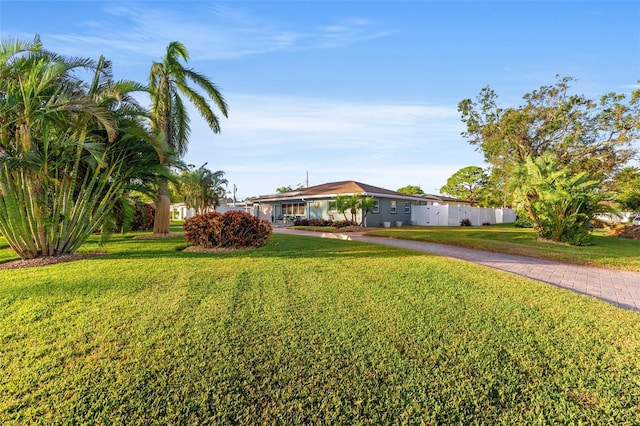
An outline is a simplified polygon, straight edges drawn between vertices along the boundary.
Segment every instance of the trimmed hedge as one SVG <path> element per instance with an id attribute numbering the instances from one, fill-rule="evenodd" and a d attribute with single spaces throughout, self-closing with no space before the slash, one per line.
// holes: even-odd
<path id="1" fill-rule="evenodd" d="M 352 226 L 357 226 L 359 225 L 355 222 L 349 221 L 334 221 L 331 225 L 338 229 Z"/>
<path id="2" fill-rule="evenodd" d="M 186 220 L 184 226 L 186 231 L 185 238 L 194 245 L 206 248 L 217 248 L 221 247 L 230 248 L 260 247 L 266 244 L 272 232 L 271 223 L 259 219 L 247 213 L 238 211 L 230 211 L 223 214 L 213 212 L 195 216 Z"/>
<path id="3" fill-rule="evenodd" d="M 316 226 L 323 227 L 321 226 L 328 227 L 333 225 L 332 221 L 321 219 L 299 219 L 294 221 L 294 226 Z"/>

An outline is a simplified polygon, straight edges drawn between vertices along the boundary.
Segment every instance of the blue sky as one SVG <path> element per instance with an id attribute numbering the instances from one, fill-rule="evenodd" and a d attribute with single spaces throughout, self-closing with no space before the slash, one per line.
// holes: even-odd
<path id="1" fill-rule="evenodd" d="M 46 47 L 59 53 L 96 58 L 102 53 L 114 63 L 115 78 L 146 82 L 151 62 L 161 58 L 169 41 L 179 40 L 191 51 L 189 66 L 209 76 L 219 86 L 229 105 L 229 118 L 221 121 L 222 132 L 214 136 L 193 111 L 192 132 L 186 162 L 225 172 L 230 184 L 237 185 L 239 198 L 273 193 L 279 186 L 305 184 L 307 176 L 310 185 L 351 179 L 394 190 L 405 185 L 420 185 L 426 193 L 436 193 L 454 171 L 469 165 L 485 166 L 482 156 L 460 134 L 464 129 L 456 106 L 463 98 L 474 98 L 487 84 L 497 92 L 502 106 L 518 106 L 524 93 L 555 82 L 555 75 L 575 76 L 574 91 L 595 97 L 611 91 L 628 93 L 639 85 L 640 69 L 640 2 L 592 1 L 268 1 L 57 1 L 0 1 L 0 36 L 32 39 L 38 33 Z"/>

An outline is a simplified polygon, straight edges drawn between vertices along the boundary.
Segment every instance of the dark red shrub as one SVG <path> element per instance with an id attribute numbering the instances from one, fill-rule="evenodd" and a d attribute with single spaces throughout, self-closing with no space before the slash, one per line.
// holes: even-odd
<path id="1" fill-rule="evenodd" d="M 224 247 L 229 248 L 260 247 L 266 244 L 271 234 L 272 230 L 270 223 L 254 217 L 247 213 L 238 211 L 230 211 L 223 214 L 216 212 L 195 216 L 186 220 L 184 226 L 186 231 L 185 238 L 190 242 L 195 245 L 207 248 Z"/>
<path id="2" fill-rule="evenodd" d="M 118 232 L 141 231 L 148 231 L 153 230 L 153 224 L 155 212 L 155 208 L 153 203 L 145 203 L 137 201 L 130 204 L 125 213 L 125 209 L 119 205 L 114 208 L 113 226 L 111 231 Z M 124 216 L 129 216 L 127 221 Z"/>
<path id="3" fill-rule="evenodd" d="M 134 218 L 130 226 L 130 231 L 148 231 L 153 230 L 154 219 L 155 213 L 155 207 L 153 203 L 137 203 L 135 206 L 135 213 Z"/>

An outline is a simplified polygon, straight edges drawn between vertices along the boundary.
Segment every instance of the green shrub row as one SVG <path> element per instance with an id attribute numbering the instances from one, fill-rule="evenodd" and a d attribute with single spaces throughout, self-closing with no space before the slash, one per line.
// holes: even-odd
<path id="1" fill-rule="evenodd" d="M 342 221 L 333 221 L 321 219 L 299 219 L 294 222 L 294 226 L 313 226 L 341 228 L 352 226 L 357 226 L 358 224 L 356 222 L 344 220 Z"/>

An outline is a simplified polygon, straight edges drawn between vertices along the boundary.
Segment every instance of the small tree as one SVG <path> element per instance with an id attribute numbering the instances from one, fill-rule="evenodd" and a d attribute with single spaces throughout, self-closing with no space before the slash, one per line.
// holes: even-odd
<path id="1" fill-rule="evenodd" d="M 362 215 L 361 226 L 363 226 L 367 215 L 373 208 L 376 205 L 377 201 L 375 198 L 366 196 L 361 196 L 359 204 L 359 208 L 361 209 L 363 214 Z"/>
<path id="2" fill-rule="evenodd" d="M 350 197 L 346 195 L 340 195 L 336 196 L 333 203 L 335 207 L 336 211 L 340 212 L 344 217 L 346 222 L 350 221 L 349 220 L 346 215 L 346 211 L 350 209 L 349 205 L 349 201 Z"/>
<path id="3" fill-rule="evenodd" d="M 214 208 L 220 205 L 220 199 L 224 197 L 226 191 L 225 189 L 228 182 L 224 177 L 224 171 L 219 171 L 213 172 L 207 169 L 203 166 L 197 169 L 183 172 L 180 181 L 180 191 L 186 206 L 195 210 L 197 215 L 202 214 L 210 208 Z"/>
<path id="4" fill-rule="evenodd" d="M 356 217 L 358 210 L 362 210 L 362 219 L 360 223 L 361 225 L 363 224 L 367 214 L 371 211 L 376 202 L 376 199 L 372 197 L 368 197 L 361 194 L 354 194 L 350 196 L 344 195 L 340 195 L 335 198 L 334 203 L 336 210 L 344 215 L 345 221 L 349 222 L 356 223 Z M 351 220 L 348 219 L 346 213 L 348 210 L 351 215 Z"/>
<path id="5" fill-rule="evenodd" d="M 510 183 L 510 188 L 513 192 L 517 210 L 523 211 L 531 221 L 539 237 L 556 241 L 561 241 L 576 245 L 583 245 L 590 243 L 589 223 L 594 214 L 600 212 L 604 209 L 600 203 L 604 195 L 599 189 L 599 182 L 591 179 L 587 173 L 572 174 L 568 168 L 557 168 L 557 164 L 551 155 L 543 155 L 534 161 L 531 157 L 526 158 L 525 162 L 516 168 L 514 177 Z"/>

